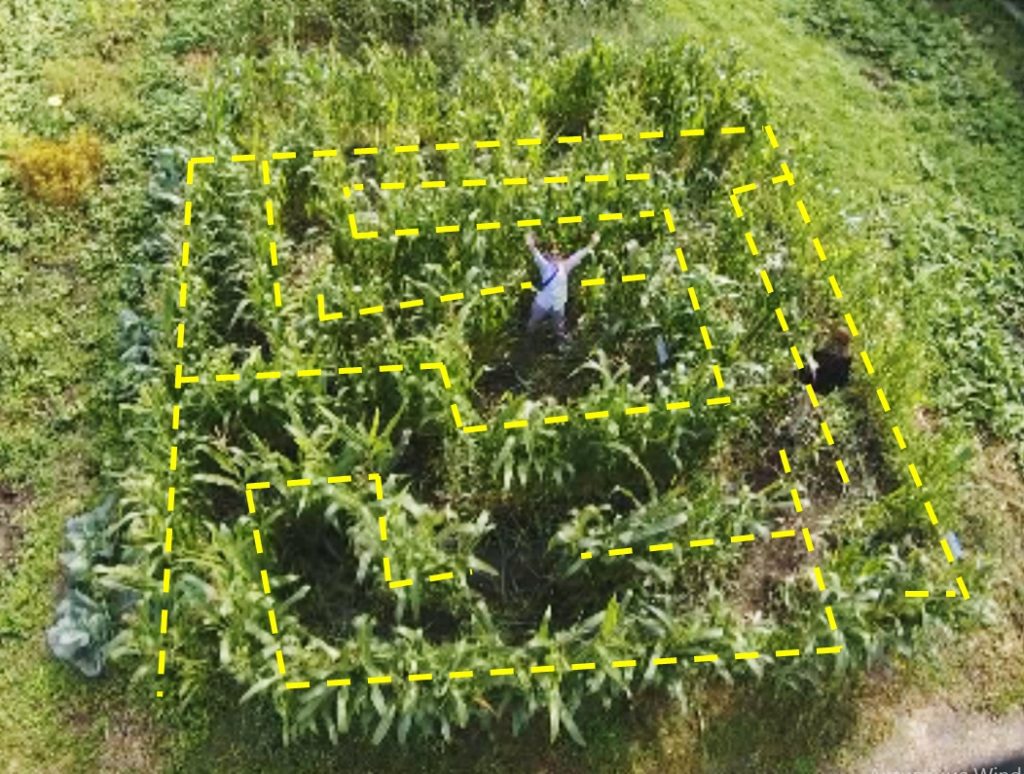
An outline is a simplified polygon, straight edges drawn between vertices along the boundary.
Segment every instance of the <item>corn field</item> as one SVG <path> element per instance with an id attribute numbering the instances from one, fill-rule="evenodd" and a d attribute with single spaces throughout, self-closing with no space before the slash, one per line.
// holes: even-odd
<path id="1" fill-rule="evenodd" d="M 132 321 L 138 342 L 121 397 L 130 461 L 118 474 L 120 561 L 103 568 L 101 586 L 137 594 L 110 653 L 145 686 L 182 702 L 213 675 L 230 675 L 243 702 L 272 702 L 288 740 L 311 732 L 389 737 L 451 736 L 456 728 L 520 729 L 538 714 L 583 743 L 575 718 L 585 701 L 608 706 L 650 689 L 681 701 L 715 681 L 758 679 L 811 688 L 897 648 L 909 652 L 924 616 L 951 620 L 961 608 L 904 598 L 906 588 L 945 588 L 945 562 L 890 440 L 893 416 L 913 428 L 909 398 L 884 417 L 864 377 L 822 400 L 849 479 L 843 484 L 794 372 L 791 345 L 806 353 L 829 327 L 842 322 L 795 209 L 799 188 L 769 182 L 786 157 L 808 201 L 833 182 L 800 179 L 800 139 L 774 127 L 788 156 L 772 155 L 762 127 L 772 124 L 755 76 L 740 67 L 733 52 L 666 40 L 641 51 L 613 38 L 577 39 L 570 27 L 550 30 L 529 9 L 482 30 L 466 20 L 425 27 L 413 49 L 377 42 L 346 53 L 274 47 L 260 60 L 240 55 L 220 61 L 198 117 L 204 146 L 167 150 L 157 216 L 166 224 L 160 260 L 144 279 L 152 303 Z M 537 278 L 519 221 L 570 253 L 599 230 L 602 242 L 570 278 L 569 343 L 561 349 L 524 329 Z M 917 395 L 924 377 L 900 370 L 899 311 L 874 300 L 871 262 L 851 260 L 845 292 L 859 298 L 875 369 L 889 369 L 891 393 Z M 921 461 L 939 495 L 953 487 L 960 460 L 946 449 L 925 449 Z M 841 245 L 842 219 L 820 208 L 821 231 Z M 760 181 L 737 218 L 728 194 L 751 181 Z M 215 158 L 186 181 L 188 158 Z M 775 288 L 767 295 L 757 272 L 767 265 Z M 756 257 L 744 237 L 752 228 L 759 236 Z"/>

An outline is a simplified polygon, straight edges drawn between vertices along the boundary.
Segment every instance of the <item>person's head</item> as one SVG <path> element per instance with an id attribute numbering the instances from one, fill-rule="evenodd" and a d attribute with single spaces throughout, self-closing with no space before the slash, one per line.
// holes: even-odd
<path id="1" fill-rule="evenodd" d="M 830 337 L 829 346 L 837 352 L 845 355 L 852 340 L 850 330 L 844 326 L 836 326 L 831 330 Z"/>
<path id="2" fill-rule="evenodd" d="M 552 241 L 548 247 L 547 254 L 551 259 L 559 262 L 563 261 L 567 258 L 563 253 L 559 244 L 557 241 Z"/>

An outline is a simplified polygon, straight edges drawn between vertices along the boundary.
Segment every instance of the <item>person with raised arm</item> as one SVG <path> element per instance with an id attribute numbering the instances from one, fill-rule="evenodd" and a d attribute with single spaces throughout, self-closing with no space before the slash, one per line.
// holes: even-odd
<path id="1" fill-rule="evenodd" d="M 588 245 L 566 257 L 561 252 L 557 243 L 553 243 L 546 253 L 537 248 L 535 235 L 531 231 L 526 233 L 526 243 L 540 274 L 540 280 L 527 325 L 527 331 L 532 334 L 542 322 L 551 319 L 560 343 L 569 340 L 566 325 L 565 309 L 568 298 L 568 279 L 571 272 L 587 255 L 593 252 L 600 239 L 599 233 L 593 232 Z"/>

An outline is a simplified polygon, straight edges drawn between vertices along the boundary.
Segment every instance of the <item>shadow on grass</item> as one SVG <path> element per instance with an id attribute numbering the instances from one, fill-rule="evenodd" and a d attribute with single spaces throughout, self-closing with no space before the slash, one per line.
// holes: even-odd
<path id="1" fill-rule="evenodd" d="M 709 708 L 703 718 L 700 745 L 702 771 L 713 772 L 755 771 L 795 774 L 828 770 L 827 764 L 856 727 L 858 714 L 855 689 L 849 684 L 837 684 L 813 692 L 774 688 L 769 682 L 756 685 L 738 686 L 728 691 L 720 705 Z"/>
<path id="2" fill-rule="evenodd" d="M 650 742 L 657 733 L 657 715 L 620 705 L 605 713 L 597 703 L 581 712 L 577 722 L 588 742 L 586 749 L 578 746 L 564 734 L 552 745 L 549 741 L 545 714 L 539 714 L 518 737 L 513 736 L 508 722 L 503 722 L 496 742 L 483 732 L 470 730 L 456 733 L 449 745 L 441 741 L 412 741 L 400 747 L 391 735 L 379 747 L 353 736 L 341 736 L 337 745 L 332 745 L 325 737 L 300 739 L 285 748 L 281 741 L 279 720 L 270 707 L 257 701 L 240 711 L 231 698 L 239 692 L 228 683 L 207 688 L 189 709 L 174 711 L 184 733 L 175 735 L 175 749 L 169 750 L 173 770 L 232 772 L 236 771 L 291 772 L 351 771 L 370 772 L 470 772 L 477 774 L 496 772 L 558 772 L 629 771 L 631 743 Z"/>
<path id="3" fill-rule="evenodd" d="M 300 740 L 286 747 L 281 744 L 279 721 L 270 707 L 256 702 L 242 711 L 231 701 L 238 691 L 229 685 L 210 686 L 191 708 L 181 711 L 178 720 L 185 732 L 176 735 L 170 755 L 173 770 L 232 772 L 236 771 L 289 772 L 353 771 L 368 772 L 463 772 L 474 774 L 497 772 L 680 772 L 813 772 L 822 770 L 856 725 L 857 713 L 853 688 L 841 685 L 816 693 L 774 690 L 768 683 L 712 688 L 689 714 L 667 697 L 646 693 L 606 709 L 595 703 L 584 707 L 576 720 L 588 744 L 582 749 L 564 734 L 553 744 L 549 742 L 546 715 L 541 712 L 517 738 L 504 721 L 495 741 L 482 732 L 459 732 L 450 743 L 418 741 L 399 747 L 390 736 L 378 747 L 357 738 L 342 736 L 336 747 L 323 737 Z"/>
<path id="4" fill-rule="evenodd" d="M 1022 20 L 1016 19 L 1002 2 L 979 3 L 972 0 L 931 0 L 931 4 L 940 12 L 958 18 L 971 33 L 982 43 L 987 55 L 992 58 L 1000 74 L 1014 86 L 1019 95 L 1024 96 L 1024 4 L 1017 0 L 1012 0 L 1009 4 L 1018 7 Z"/>

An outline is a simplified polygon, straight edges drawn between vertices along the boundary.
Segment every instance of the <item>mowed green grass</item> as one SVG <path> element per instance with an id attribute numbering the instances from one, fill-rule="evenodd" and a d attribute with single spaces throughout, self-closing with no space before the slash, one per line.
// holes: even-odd
<path id="1" fill-rule="evenodd" d="M 63 519 L 87 506 L 99 490 L 106 456 L 115 452 L 111 432 L 114 408 L 104 383 L 115 348 L 116 310 L 131 295 L 120 255 L 124 239 L 134 237 L 130 206 L 118 200 L 143 198 L 141 157 L 154 132 L 188 146 L 188 121 L 161 102 L 141 122 L 106 91 L 82 99 L 105 100 L 110 167 L 102 190 L 84 213 L 29 212 L 15 189 L 4 180 L 2 238 L 15 247 L 0 269 L 0 291 L 10 300 L 0 311 L 0 363 L 7 378 L 0 380 L 0 485 L 20 496 L 16 519 L 25 533 L 14 572 L 0 576 L 0 751 L 10 771 L 151 769 L 316 771 L 345 762 L 370 770 L 682 770 L 724 770 L 754 763 L 764 770 L 816 770 L 861 724 L 856 695 L 848 686 L 815 702 L 761 695 L 754 689 L 702 698 L 703 735 L 671 705 L 642 703 L 585 719 L 583 730 L 592 743 L 584 752 L 563 741 L 549 751 L 543 727 L 492 749 L 462 738 L 452 751 L 371 749 L 344 740 L 339 748 L 309 743 L 280 751 L 275 719 L 267 713 L 238 712 L 224 686 L 208 686 L 191 707 L 160 714 L 119 675 L 87 684 L 48 657 L 43 640 L 60 582 L 56 559 Z M 700 1 L 666 3 L 664 21 L 637 12 L 638 29 L 619 32 L 643 38 L 645 25 L 666 26 L 716 46 L 733 40 L 746 64 L 761 69 L 780 138 L 829 202 L 877 224 L 839 252 L 870 257 L 855 268 L 855 285 L 866 290 L 912 254 L 905 237 L 888 253 L 877 247 L 949 212 L 964 219 L 972 208 L 1002 219 L 1020 197 L 1019 146 L 994 152 L 957 133 L 957 126 L 977 118 L 964 106 L 932 105 L 881 89 L 871 61 L 847 54 L 837 42 L 809 33 L 794 16 L 804 4 Z M 27 83 L 4 96 L 2 120 L 24 130 L 40 131 L 28 114 L 45 102 L 48 87 L 37 79 L 43 62 L 90 55 L 114 45 L 114 65 L 128 95 L 148 79 L 170 81 L 161 96 L 141 96 L 148 104 L 177 90 L 199 88 L 194 67 L 169 57 L 143 59 L 149 37 L 166 33 L 156 17 L 94 16 L 85 41 L 69 31 L 78 11 L 38 7 L 27 14 L 26 42 L 18 51 Z M 919 375 L 905 399 L 938 405 L 946 367 L 971 371 L 970 356 L 951 363 L 939 359 L 946 343 L 936 341 L 955 267 L 908 285 L 902 302 L 871 310 L 873 325 L 891 326 L 906 340 L 923 342 L 912 364 Z M 995 543 L 1015 512 L 993 508 L 965 540 L 967 551 L 988 552 L 995 563 L 1013 554 Z M 939 425 L 978 434 L 987 443 L 1017 444 L 1012 425 L 986 426 L 984 419 L 945 404 Z M 988 682 L 996 708 L 1022 695 L 1021 666 L 1004 663 L 1010 679 Z M 963 664 L 949 654 L 912 673 L 912 680 L 937 683 Z M 1019 475 L 1012 465 L 986 482 L 979 466 L 977 494 L 998 498 Z M 130 44 L 110 43 L 118 27 L 137 24 Z M 998 337 L 986 318 L 980 334 Z M 1011 595 L 999 599 L 1005 611 L 1016 599 Z M 956 654 L 956 640 L 942 653 Z"/>

